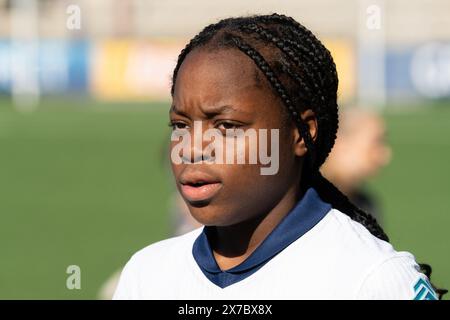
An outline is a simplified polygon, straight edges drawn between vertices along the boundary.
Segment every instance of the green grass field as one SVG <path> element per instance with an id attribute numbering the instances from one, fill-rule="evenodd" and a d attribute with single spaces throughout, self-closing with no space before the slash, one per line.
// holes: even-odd
<path id="1" fill-rule="evenodd" d="M 169 132 L 166 104 L 108 104 L 73 98 L 64 100 L 47 100 L 37 111 L 27 114 L 15 112 L 7 99 L 0 100 L 0 299 L 50 299 L 95 299 L 102 283 L 115 271 L 122 266 L 135 251 L 153 242 L 169 236 L 171 232 L 168 214 L 169 196 L 172 189 L 171 176 L 164 161 L 164 151 Z M 450 224 L 450 106 L 428 106 L 407 113 L 402 111 L 386 113 L 389 131 L 389 138 L 394 154 L 392 164 L 375 180 L 370 184 L 370 188 L 379 195 L 386 213 L 384 223 L 394 245 L 399 249 L 413 252 L 418 260 L 433 264 L 433 281 L 441 286 L 450 287 L 450 258 L 447 243 Z M 66 267 L 73 264 L 81 266 L 81 290 L 67 290 L 66 285 Z"/>

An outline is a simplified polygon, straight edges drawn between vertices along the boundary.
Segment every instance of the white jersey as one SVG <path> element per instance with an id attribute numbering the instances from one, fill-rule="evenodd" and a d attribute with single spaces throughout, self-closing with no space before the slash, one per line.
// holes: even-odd
<path id="1" fill-rule="evenodd" d="M 396 252 L 390 244 L 371 235 L 367 229 L 336 209 L 331 209 L 315 226 L 276 255 L 255 272 L 242 280 L 222 288 L 210 281 L 201 270 L 192 253 L 194 242 L 202 232 L 202 227 L 184 235 L 155 243 L 137 252 L 126 265 L 113 299 L 436 299 L 436 295 L 430 285 L 426 276 L 418 271 L 418 266 L 411 254 L 407 252 Z"/>
<path id="2" fill-rule="evenodd" d="M 337 299 L 436 299 L 436 295 L 426 276 L 419 272 L 419 267 L 410 253 L 395 251 L 390 244 L 375 237 L 362 225 L 352 220 L 346 215 L 322 200 L 317 191 L 311 186 L 294 207 L 254 251 L 239 265 L 225 271 L 221 270 L 216 261 L 210 245 L 210 232 L 215 232 L 215 227 L 204 227 L 179 237 L 168 239 L 149 246 L 135 254 L 124 268 L 114 299 Z"/>

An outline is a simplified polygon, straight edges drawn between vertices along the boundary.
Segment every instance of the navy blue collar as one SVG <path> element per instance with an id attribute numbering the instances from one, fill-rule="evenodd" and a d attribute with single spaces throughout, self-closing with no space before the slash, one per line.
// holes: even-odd
<path id="1" fill-rule="evenodd" d="M 331 205 L 321 200 L 316 190 L 312 187 L 307 190 L 302 198 L 247 259 L 240 264 L 226 271 L 222 271 L 217 264 L 208 240 L 208 233 L 212 231 L 214 227 L 204 227 L 202 232 L 194 242 L 192 252 L 195 260 L 206 277 L 215 284 L 222 288 L 242 280 L 255 272 L 276 255 L 315 226 L 331 209 Z"/>

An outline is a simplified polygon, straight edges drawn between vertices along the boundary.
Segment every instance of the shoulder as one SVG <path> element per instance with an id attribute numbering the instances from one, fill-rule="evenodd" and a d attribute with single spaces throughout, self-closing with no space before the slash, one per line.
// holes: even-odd
<path id="1" fill-rule="evenodd" d="M 155 259 L 163 259 L 171 256 L 176 259 L 178 253 L 185 250 L 187 248 L 192 248 L 192 244 L 202 231 L 203 227 L 194 230 L 183 235 L 170 238 L 151 244 L 136 252 L 129 260 L 128 264 L 135 264 L 139 265 L 142 264 L 146 265 L 148 261 L 149 262 L 155 262 Z"/>
<path id="2" fill-rule="evenodd" d="M 405 251 L 398 251 L 389 243 L 374 236 L 362 225 L 338 210 L 332 209 L 329 216 L 333 232 L 329 236 L 334 238 L 333 248 L 339 255 L 343 268 L 341 272 L 348 275 L 352 274 L 356 276 L 356 286 L 355 297 L 362 299 L 426 299 L 437 298 L 426 276 L 422 273 L 413 255 Z"/>
<path id="3" fill-rule="evenodd" d="M 419 267 L 412 256 L 394 256 L 383 261 L 369 271 L 363 281 L 357 294 L 357 298 L 362 299 L 387 299 L 391 300 L 395 299 L 412 300 L 438 300 L 437 295 L 427 277 L 419 271 Z"/>
<path id="4" fill-rule="evenodd" d="M 361 260 L 371 264 L 375 264 L 385 259 L 395 256 L 413 256 L 408 252 L 397 252 L 390 243 L 380 239 L 371 234 L 367 228 L 361 224 L 353 220 L 347 215 L 336 209 L 332 209 L 327 216 L 329 229 L 327 236 L 328 240 L 333 240 L 334 250 L 338 250 L 343 255 L 347 257 L 351 260 Z M 354 259 L 350 259 L 350 257 L 354 257 Z"/>
<path id="5" fill-rule="evenodd" d="M 183 263 L 184 255 L 191 253 L 192 244 L 201 232 L 203 228 L 199 228 L 195 230 L 180 236 L 174 237 L 157 242 L 147 246 L 133 254 L 122 270 L 119 282 L 116 291 L 114 295 L 114 299 L 140 299 L 141 293 L 141 284 L 150 282 L 156 285 L 161 281 L 161 275 L 179 273 L 180 267 Z"/>

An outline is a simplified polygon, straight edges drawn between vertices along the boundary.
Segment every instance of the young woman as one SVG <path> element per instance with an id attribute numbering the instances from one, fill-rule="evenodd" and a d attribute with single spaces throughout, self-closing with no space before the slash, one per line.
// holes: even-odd
<path id="1" fill-rule="evenodd" d="M 336 68 L 330 53 L 310 31 L 290 17 L 274 14 L 226 19 L 206 27 L 182 50 L 173 74 L 172 103 L 169 120 L 175 135 L 193 134 L 201 124 L 200 131 L 214 130 L 224 136 L 223 145 L 233 130 L 277 131 L 279 135 L 271 136 L 269 152 L 277 156 L 278 166 L 274 174 L 262 174 L 263 163 L 227 163 L 212 161 L 218 154 L 205 151 L 206 142 L 190 143 L 181 157 L 183 161 L 174 161 L 173 157 L 179 155 L 179 139 L 172 142 L 172 167 L 178 189 L 186 202 L 193 217 L 205 226 L 187 234 L 153 244 L 136 253 L 125 266 L 114 299 L 436 299 L 437 295 L 411 254 L 394 250 L 384 232 L 372 217 L 356 207 L 337 189 L 318 172 L 333 146 L 338 124 L 337 88 L 338 84 Z M 246 146 L 245 155 L 249 157 L 254 148 Z"/>

